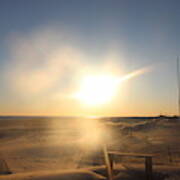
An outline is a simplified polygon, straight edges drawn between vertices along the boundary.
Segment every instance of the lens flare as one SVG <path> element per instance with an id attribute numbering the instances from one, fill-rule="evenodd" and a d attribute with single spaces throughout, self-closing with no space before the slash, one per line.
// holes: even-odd
<path id="1" fill-rule="evenodd" d="M 151 67 L 147 67 L 139 69 L 127 74 L 128 75 L 123 76 L 120 80 L 122 83 L 122 81 L 126 81 L 133 78 L 137 76 L 139 76 L 150 71 Z"/>

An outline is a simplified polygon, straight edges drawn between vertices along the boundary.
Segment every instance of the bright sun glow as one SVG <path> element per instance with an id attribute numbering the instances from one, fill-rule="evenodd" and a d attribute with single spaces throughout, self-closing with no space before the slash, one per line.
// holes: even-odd
<path id="1" fill-rule="evenodd" d="M 98 105 L 106 103 L 110 101 L 115 94 L 119 83 L 119 79 L 117 77 L 109 75 L 91 75 L 84 77 L 84 78 L 81 83 L 80 91 L 77 93 L 76 93 L 75 97 L 84 103 L 90 105 Z"/>
<path id="2" fill-rule="evenodd" d="M 113 97 L 116 93 L 119 85 L 123 82 L 133 78 L 137 76 L 139 76 L 149 71 L 150 69 L 150 67 L 144 67 L 146 68 L 142 68 L 129 73 L 121 77 L 108 74 L 88 75 L 84 77 L 80 83 L 80 88 L 78 92 L 73 95 L 73 98 L 75 98 L 81 101 L 82 103 L 93 106 L 97 105 L 101 105 L 106 103 L 112 100 Z"/>

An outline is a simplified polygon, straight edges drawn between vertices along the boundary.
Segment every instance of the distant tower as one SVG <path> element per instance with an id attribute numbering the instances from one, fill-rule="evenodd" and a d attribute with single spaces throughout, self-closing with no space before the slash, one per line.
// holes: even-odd
<path id="1" fill-rule="evenodd" d="M 178 55 L 177 60 L 177 78 L 178 92 L 178 117 L 180 117 L 180 69 L 179 64 L 180 66 L 179 57 Z"/>

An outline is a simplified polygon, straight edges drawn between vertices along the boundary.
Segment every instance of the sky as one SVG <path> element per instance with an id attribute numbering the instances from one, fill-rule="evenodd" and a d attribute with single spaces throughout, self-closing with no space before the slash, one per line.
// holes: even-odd
<path id="1" fill-rule="evenodd" d="M 161 114 L 170 115 L 177 114 L 177 97 L 176 60 L 178 55 L 180 55 L 180 1 L 178 0 L 64 0 L 0 0 L 0 115 L 45 115 L 78 116 L 92 115 L 99 116 L 152 116 Z M 102 72 L 106 74 L 111 73 L 122 77 L 130 73 L 143 68 L 149 69 L 147 71 L 122 83 L 118 89 L 115 95 L 110 102 L 97 106 L 88 106 L 72 98 L 72 94 L 79 88 L 82 77 L 88 74 L 96 74 Z"/>

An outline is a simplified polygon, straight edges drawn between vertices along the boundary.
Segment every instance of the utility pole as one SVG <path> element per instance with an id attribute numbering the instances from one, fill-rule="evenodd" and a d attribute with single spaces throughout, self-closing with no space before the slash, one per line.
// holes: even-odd
<path id="1" fill-rule="evenodd" d="M 178 55 L 177 57 L 177 79 L 178 93 L 178 117 L 180 117 L 180 69 L 179 64 L 180 66 L 179 57 Z"/>

